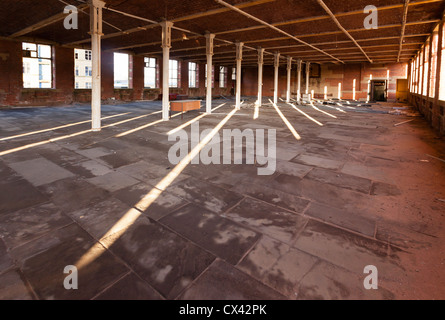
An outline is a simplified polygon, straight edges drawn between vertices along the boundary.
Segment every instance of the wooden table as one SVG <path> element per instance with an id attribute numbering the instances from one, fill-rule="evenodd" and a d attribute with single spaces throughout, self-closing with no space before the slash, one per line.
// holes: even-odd
<path id="1" fill-rule="evenodd" d="M 192 110 L 199 110 L 201 107 L 201 100 L 179 100 L 175 101 L 171 101 L 170 104 L 170 112 L 173 111 L 180 112 L 184 113 L 184 112 Z M 182 119 L 183 119 L 183 115 L 182 113 L 181 118 Z"/>

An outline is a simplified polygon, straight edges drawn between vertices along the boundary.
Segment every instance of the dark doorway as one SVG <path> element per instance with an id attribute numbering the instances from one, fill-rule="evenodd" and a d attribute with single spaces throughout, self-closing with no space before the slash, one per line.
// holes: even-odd
<path id="1" fill-rule="evenodd" d="M 371 83 L 371 100 L 374 101 L 382 101 L 386 102 L 387 100 L 387 82 L 384 80 L 372 80 Z"/>

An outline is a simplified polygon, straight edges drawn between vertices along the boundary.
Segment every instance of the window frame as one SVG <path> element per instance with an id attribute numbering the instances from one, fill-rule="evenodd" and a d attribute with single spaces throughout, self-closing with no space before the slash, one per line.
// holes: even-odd
<path id="1" fill-rule="evenodd" d="M 223 66 L 220 66 L 219 78 L 219 88 L 227 88 L 228 84 L 227 73 L 227 67 Z"/>
<path id="2" fill-rule="evenodd" d="M 169 85 L 169 88 L 180 88 L 180 62 L 179 60 L 171 59 L 169 61 L 169 77 L 168 81 Z M 172 64 L 175 64 L 176 62 L 176 68 L 174 69 L 172 69 Z M 176 85 L 175 86 L 174 81 L 176 81 Z"/>
<path id="3" fill-rule="evenodd" d="M 198 63 L 194 62 L 190 62 L 188 63 L 189 79 L 189 88 L 199 88 L 199 67 Z M 192 85 L 192 76 L 194 73 L 194 82 Z M 192 65 L 194 65 L 194 69 L 191 68 Z"/>
<path id="4" fill-rule="evenodd" d="M 130 66 L 131 62 L 131 58 L 130 54 L 126 53 L 118 52 L 114 52 L 113 55 L 113 88 L 117 90 L 121 90 L 120 89 L 124 90 L 131 89 L 131 70 Z M 115 59 L 116 55 L 126 55 L 127 57 L 127 79 L 123 79 L 127 81 L 127 86 L 116 86 L 116 71 L 115 73 L 116 67 L 116 63 Z"/>
<path id="5" fill-rule="evenodd" d="M 153 57 L 144 57 L 144 89 L 154 89 L 159 87 L 158 82 L 159 84 L 158 75 L 158 59 Z M 148 86 L 147 85 L 146 79 L 147 77 L 147 69 L 154 69 L 154 87 Z M 154 67 L 150 67 L 150 63 L 153 59 L 154 63 Z"/>
<path id="6" fill-rule="evenodd" d="M 54 89 L 54 67 L 54 48 L 52 45 L 35 42 L 29 42 L 23 41 L 22 44 L 22 89 Z M 29 73 L 31 72 L 25 72 L 25 69 L 31 70 L 31 67 L 25 59 L 33 59 L 38 61 L 38 68 L 39 72 L 38 77 L 39 87 L 26 86 L 28 82 L 25 82 L 25 74 Z M 43 72 L 41 72 L 43 65 L 48 66 L 50 71 L 49 87 L 42 87 L 42 83 L 45 82 L 43 78 Z M 51 57 L 46 57 L 41 54 L 41 47 L 49 47 L 49 56 Z M 42 64 L 43 61 L 48 61 L 50 63 Z M 36 48 L 34 49 L 28 49 L 33 46 Z M 25 68 L 26 64 L 29 68 Z M 32 56 L 34 52 L 35 56 Z"/>

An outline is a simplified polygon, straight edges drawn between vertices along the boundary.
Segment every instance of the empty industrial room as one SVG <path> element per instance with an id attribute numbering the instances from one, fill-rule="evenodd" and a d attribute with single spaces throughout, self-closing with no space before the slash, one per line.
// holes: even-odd
<path id="1" fill-rule="evenodd" d="M 441 0 L 106 0 L 1 0 L 0 9 L 0 300 L 162 300 L 193 301 L 252 300 L 252 314 L 267 314 L 268 304 L 254 305 L 254 301 L 325 300 L 444 300 L 445 292 L 445 1 Z M 186 303 L 174 313 L 211 315 L 241 313 L 234 305 L 199 310 Z"/>

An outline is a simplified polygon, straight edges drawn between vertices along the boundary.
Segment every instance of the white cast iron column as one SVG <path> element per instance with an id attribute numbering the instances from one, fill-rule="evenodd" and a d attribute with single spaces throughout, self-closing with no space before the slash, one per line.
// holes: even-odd
<path id="1" fill-rule="evenodd" d="M 168 21 L 164 21 L 159 24 L 162 26 L 162 37 L 163 59 L 163 71 L 162 75 L 163 79 L 162 84 L 162 118 L 165 122 L 169 120 L 169 113 L 170 109 L 169 102 L 169 62 L 170 58 L 171 38 L 171 31 L 173 23 Z"/>

